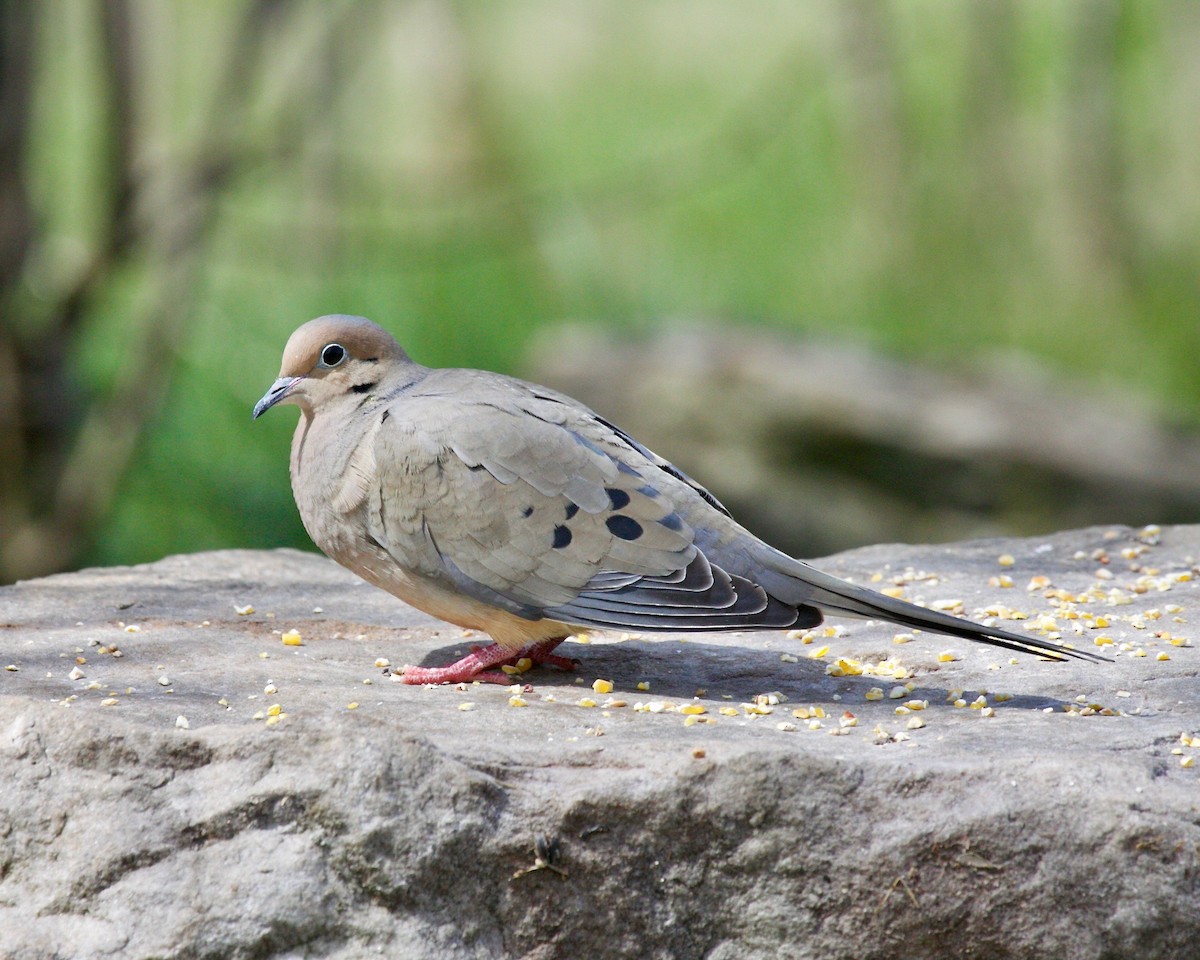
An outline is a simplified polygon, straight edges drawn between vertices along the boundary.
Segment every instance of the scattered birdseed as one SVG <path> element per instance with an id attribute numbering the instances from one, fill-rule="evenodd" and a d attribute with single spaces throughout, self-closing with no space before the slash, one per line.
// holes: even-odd
<path id="1" fill-rule="evenodd" d="M 993 717 L 995 714 L 995 707 L 984 707 L 980 709 L 980 717 Z"/>
<path id="2" fill-rule="evenodd" d="M 509 698 L 508 704 L 512 707 L 524 707 L 528 705 L 528 702 L 522 697 L 518 695 L 514 695 Z"/>
<path id="3" fill-rule="evenodd" d="M 475 709 L 476 705 L 474 702 L 466 701 L 458 704 L 457 709 L 464 712 L 470 711 Z M 355 704 L 351 706 L 358 706 Z"/>
<path id="4" fill-rule="evenodd" d="M 865 699 L 872 701 L 884 699 L 884 694 L 881 687 L 872 687 L 865 693 Z"/>
<path id="5" fill-rule="evenodd" d="M 577 703 L 578 706 L 586 708 L 593 708 L 598 706 L 597 701 L 591 698 L 585 697 L 579 699 Z"/>
<path id="6" fill-rule="evenodd" d="M 71 680 L 78 680 L 84 678 L 86 675 L 78 666 L 74 666 L 67 676 Z"/>
<path id="7" fill-rule="evenodd" d="M 785 732 L 793 732 L 799 729 L 797 725 L 788 721 L 782 721 L 776 724 L 776 729 Z"/>
<path id="8" fill-rule="evenodd" d="M 957 654 L 951 651 L 944 651 L 939 653 L 937 657 L 938 662 L 952 662 L 959 659 Z"/>
<path id="9" fill-rule="evenodd" d="M 893 636 L 892 641 L 895 644 L 903 644 L 908 643 L 914 640 L 914 635 L 910 633 L 898 633 Z"/>
<path id="10" fill-rule="evenodd" d="M 1171 659 L 1168 653 L 1161 651 L 1156 656 L 1156 660 L 1161 661 L 1167 661 Z"/>
<path id="11" fill-rule="evenodd" d="M 858 721 L 856 716 L 849 711 L 845 711 L 839 719 L 839 727 L 852 727 L 857 726 Z"/>
<path id="12" fill-rule="evenodd" d="M 190 724 L 186 716 L 180 715 L 176 717 L 175 726 L 177 728 L 186 730 L 190 728 Z"/>
<path id="13" fill-rule="evenodd" d="M 910 717 L 906 723 L 906 729 L 919 729 L 926 726 L 926 721 L 920 717 Z"/>
<path id="14" fill-rule="evenodd" d="M 278 692 L 277 686 L 273 682 L 269 681 L 262 692 L 266 695 L 272 695 Z"/>
<path id="15" fill-rule="evenodd" d="M 119 700 L 114 697 L 109 697 L 101 700 L 101 706 L 116 706 L 119 704 Z"/>
<path id="16" fill-rule="evenodd" d="M 888 696 L 891 699 L 900 699 L 907 695 L 909 691 L 907 687 L 903 686 L 895 686 L 889 691 Z"/>
<path id="17" fill-rule="evenodd" d="M 1191 768 L 1194 764 L 1194 757 L 1189 755 L 1181 757 L 1180 762 L 1181 767 L 1187 768 Z"/>
<path id="18" fill-rule="evenodd" d="M 650 683 L 644 680 L 639 682 L 635 685 L 639 691 L 648 691 L 650 688 Z"/>
<path id="19" fill-rule="evenodd" d="M 679 708 L 679 712 L 688 715 L 701 715 L 707 713 L 707 708 L 700 704 L 696 703 L 692 703 Z"/>
<path id="20" fill-rule="evenodd" d="M 299 646 L 303 645 L 301 636 L 296 630 L 290 630 L 281 634 L 281 641 L 284 645 L 293 646 Z"/>
<path id="21" fill-rule="evenodd" d="M 739 716 L 738 709 L 731 707 L 721 707 L 718 712 L 723 715 L 733 717 Z"/>
<path id="22" fill-rule="evenodd" d="M 612 681 L 604 679 L 597 679 L 593 681 L 592 686 L 593 691 L 597 693 L 606 694 L 612 692 L 614 686 Z"/>
<path id="23" fill-rule="evenodd" d="M 20 668 L 14 664 L 6 665 L 5 670 L 11 672 L 18 672 Z"/>
<path id="24" fill-rule="evenodd" d="M 704 759 L 706 756 L 706 749 L 697 747 L 691 751 L 691 756 L 695 759 Z"/>
<path id="25" fill-rule="evenodd" d="M 822 658 L 827 655 L 830 649 L 828 645 L 824 645 L 812 651 L 807 655 L 811 658 L 816 659 Z"/>
<path id="26" fill-rule="evenodd" d="M 239 606 L 235 605 L 234 607 L 236 615 L 243 616 L 248 616 L 254 614 L 256 609 L 251 605 Z"/>
<path id="27" fill-rule="evenodd" d="M 799 663 L 799 658 L 791 654 L 787 653 L 782 653 L 780 657 L 781 662 L 790 663 Z"/>
<path id="28" fill-rule="evenodd" d="M 1015 559 L 1012 554 L 1005 553 L 997 557 L 997 562 L 1000 566 L 1007 567 L 1015 565 Z"/>

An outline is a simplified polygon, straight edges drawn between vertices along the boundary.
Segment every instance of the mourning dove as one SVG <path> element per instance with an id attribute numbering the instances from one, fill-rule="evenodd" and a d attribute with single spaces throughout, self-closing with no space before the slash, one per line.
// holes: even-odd
<path id="1" fill-rule="evenodd" d="M 558 392 L 503 375 L 469 369 L 430 369 L 412 361 L 388 331 L 361 317 L 333 315 L 312 320 L 295 330 L 286 345 L 279 377 L 253 409 L 255 419 L 277 404 L 295 404 L 302 410 L 291 448 L 290 473 L 296 503 L 308 534 L 325 553 L 364 579 L 437 618 L 489 635 L 494 642 L 443 668 L 405 667 L 401 679 L 409 683 L 512 680 L 497 668 L 523 658 L 570 668 L 575 662 L 552 651 L 580 626 L 657 632 L 804 629 L 820 624 L 824 613 L 872 618 L 1031 653 L 1099 659 L 1096 655 L 918 607 L 826 574 L 771 547 L 739 525 L 715 497 L 686 474 L 580 403 Z"/>

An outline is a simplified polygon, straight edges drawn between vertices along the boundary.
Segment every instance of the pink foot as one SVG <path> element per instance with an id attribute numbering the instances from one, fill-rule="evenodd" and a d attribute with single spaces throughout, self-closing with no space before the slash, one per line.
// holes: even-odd
<path id="1" fill-rule="evenodd" d="M 519 659 L 528 658 L 535 664 L 549 664 L 565 670 L 573 670 L 576 663 L 574 659 L 551 653 L 565 638 L 557 638 L 528 645 L 515 653 L 495 643 L 482 647 L 476 647 L 466 656 L 448 666 L 432 668 L 407 666 L 402 670 L 401 681 L 407 684 L 436 684 L 478 681 L 508 685 L 518 682 L 517 675 L 509 675 L 501 671 L 487 669 L 503 665 L 515 665 Z"/>

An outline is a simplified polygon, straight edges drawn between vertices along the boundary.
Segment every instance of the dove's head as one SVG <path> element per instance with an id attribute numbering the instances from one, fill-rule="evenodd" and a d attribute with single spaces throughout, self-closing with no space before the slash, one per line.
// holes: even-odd
<path id="1" fill-rule="evenodd" d="M 279 377 L 254 407 L 253 417 L 257 418 L 271 407 L 281 403 L 294 403 L 309 412 L 347 394 L 364 394 L 370 391 L 396 363 L 410 363 L 401 347 L 388 332 L 365 318 L 345 315 L 329 315 L 312 320 L 302 325 L 291 335 L 285 348 Z"/>

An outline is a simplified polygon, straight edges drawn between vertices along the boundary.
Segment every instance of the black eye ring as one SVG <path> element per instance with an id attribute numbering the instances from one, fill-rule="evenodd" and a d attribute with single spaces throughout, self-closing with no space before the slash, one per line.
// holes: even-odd
<path id="1" fill-rule="evenodd" d="M 337 366 L 345 360 L 348 354 L 344 347 L 337 343 L 330 343 L 323 348 L 320 355 L 320 365 L 331 368 Z"/>

